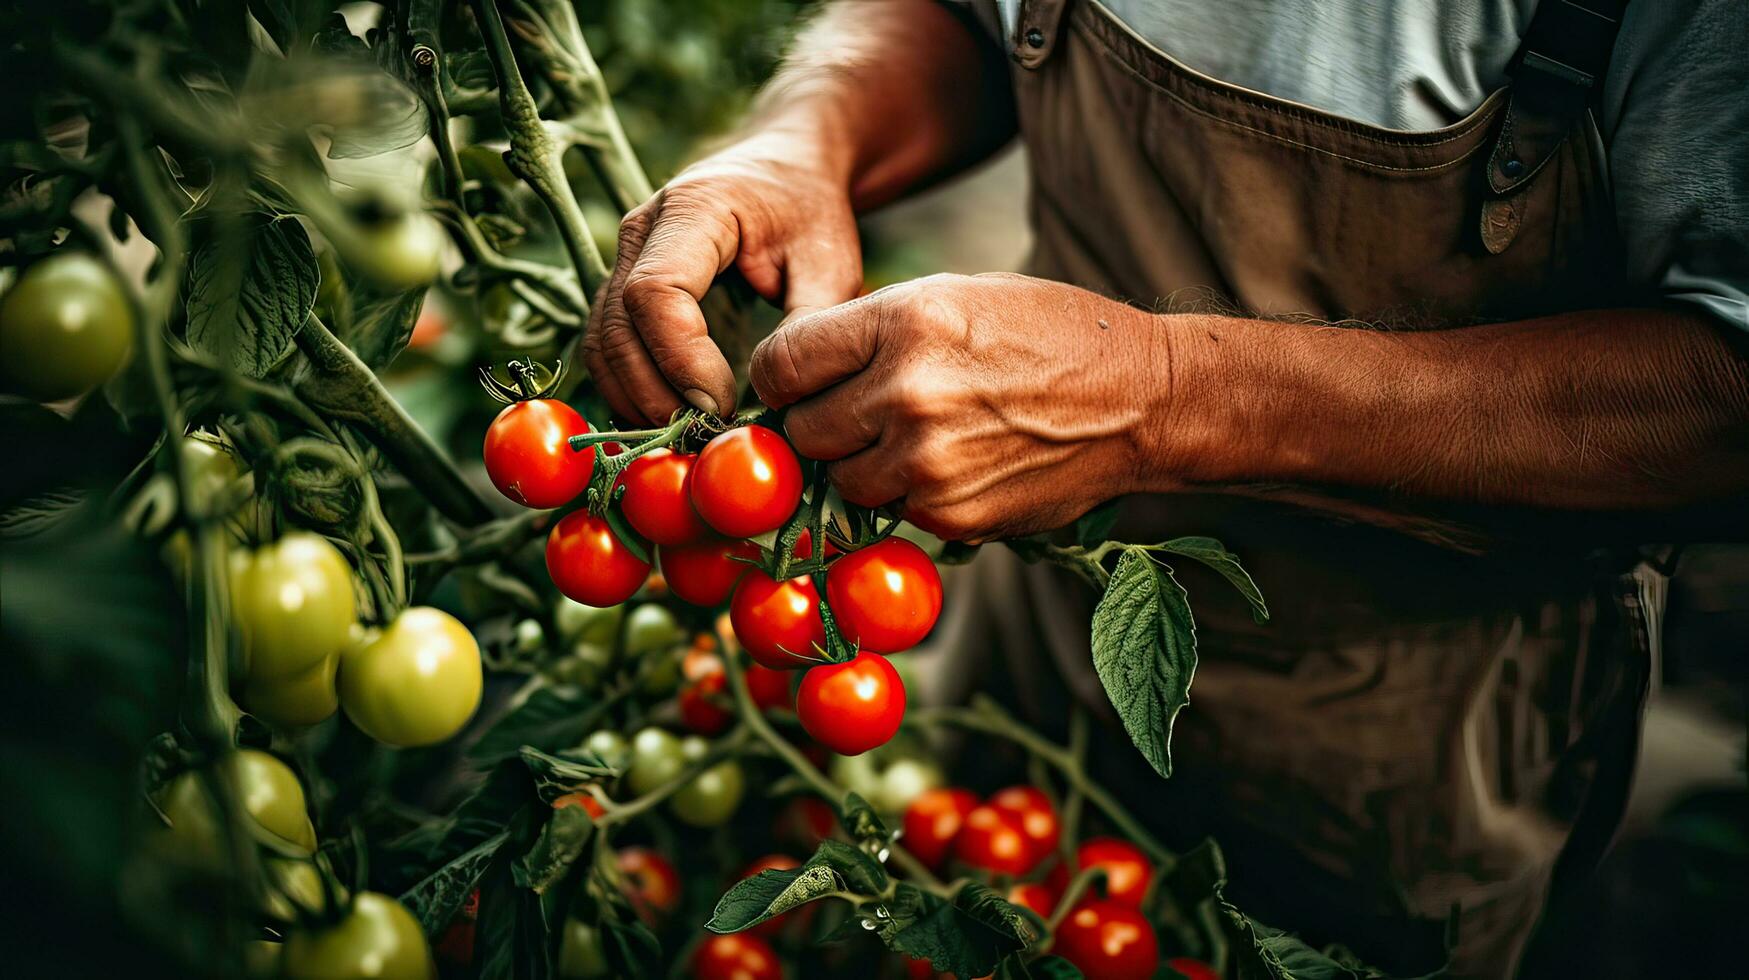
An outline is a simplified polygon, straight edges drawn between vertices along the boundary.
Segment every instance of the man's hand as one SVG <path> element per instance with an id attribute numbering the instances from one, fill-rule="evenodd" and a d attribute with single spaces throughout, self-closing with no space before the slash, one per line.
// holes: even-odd
<path id="1" fill-rule="evenodd" d="M 808 142 L 773 132 L 750 138 L 689 168 L 622 221 L 615 270 L 597 299 L 582 349 L 583 360 L 613 411 L 636 424 L 660 424 L 685 403 L 717 415 L 733 411 L 736 399 L 732 370 L 709 335 L 698 304 L 717 276 L 733 264 L 758 293 L 791 312 L 833 305 L 854 297 L 861 288 L 861 260 L 847 177 Z"/>
<path id="2" fill-rule="evenodd" d="M 829 475 L 847 501 L 870 507 L 902 499 L 906 519 L 949 540 L 978 541 L 1062 526 L 1099 503 L 1134 487 L 1140 464 L 1134 450 L 1138 428 L 1156 423 L 1151 405 L 1172 390 L 1162 319 L 1072 286 L 1016 275 L 994 274 L 972 277 L 942 275 L 894 286 L 840 306 L 790 319 L 753 352 L 751 379 L 766 405 L 788 408 L 784 427 L 801 454 L 831 462 Z"/>

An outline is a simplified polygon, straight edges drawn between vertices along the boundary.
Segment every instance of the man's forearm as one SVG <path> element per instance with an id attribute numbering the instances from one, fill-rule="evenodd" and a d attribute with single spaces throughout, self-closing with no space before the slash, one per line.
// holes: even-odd
<path id="1" fill-rule="evenodd" d="M 975 33 L 975 26 L 936 0 L 839 0 L 828 5 L 800 34 L 782 69 L 760 95 L 748 130 L 755 133 L 780 133 L 817 154 L 821 163 L 847 182 L 857 211 L 879 206 L 915 188 L 950 175 L 986 157 L 1013 135 L 1015 125 L 1011 90 L 998 52 Z"/>
<path id="2" fill-rule="evenodd" d="M 1269 482 L 1382 489 L 1439 500 L 1580 510 L 1642 510 L 1675 507 L 1749 493 L 1749 362 L 1721 338 L 1718 328 L 1696 315 L 1642 310 L 1569 313 L 1535 320 L 1429 332 L 1390 332 L 1220 317 L 1177 317 L 1168 326 L 1172 381 L 1144 455 L 1161 463 L 1153 480 L 1213 484 Z"/>

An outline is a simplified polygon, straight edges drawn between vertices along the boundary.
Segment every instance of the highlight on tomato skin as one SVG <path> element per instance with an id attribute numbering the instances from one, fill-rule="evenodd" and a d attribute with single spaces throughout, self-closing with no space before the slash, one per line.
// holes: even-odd
<path id="1" fill-rule="evenodd" d="M 914 647 L 930 633 L 939 617 L 943 594 L 939 571 L 925 552 L 915 544 L 902 538 L 891 537 L 837 558 L 826 575 L 827 600 L 842 634 L 855 647 L 877 653 L 897 653 Z"/>
<path id="2" fill-rule="evenodd" d="M 1093 899 L 1081 902 L 1062 921 L 1054 938 L 1052 951 L 1075 965 L 1085 976 L 1113 980 L 1150 980 L 1159 968 L 1158 939 L 1151 924 L 1138 910 L 1116 902 Z"/>
<path id="3" fill-rule="evenodd" d="M 556 399 L 533 399 L 514 402 L 502 409 L 486 432 L 483 454 L 486 470 L 493 484 L 507 498 L 526 507 L 541 509 L 559 507 L 574 500 L 587 486 L 594 467 L 595 447 L 573 450 L 569 438 L 594 431 L 576 410 Z"/>
<path id="4" fill-rule="evenodd" d="M 671 593 L 678 598 L 695 606 L 716 607 L 729 599 L 736 585 L 760 557 L 759 547 L 751 542 L 720 539 L 709 539 L 690 545 L 660 548 L 657 554 L 658 565 Z"/>
<path id="5" fill-rule="evenodd" d="M 711 536 L 711 530 L 698 515 L 691 502 L 691 472 L 697 459 L 695 454 L 678 453 L 666 448 L 657 448 L 641 455 L 628 464 L 615 483 L 626 491 L 620 498 L 620 505 L 627 521 L 639 534 L 657 546 L 680 546 L 692 544 Z"/>
<path id="6" fill-rule="evenodd" d="M 747 425 L 729 430 L 713 438 L 700 452 L 693 467 L 690 492 L 693 504 L 703 521 L 723 535 L 736 538 L 750 538 L 779 528 L 791 517 L 801 500 L 803 483 L 799 460 L 787 441 L 774 430 L 758 425 Z"/>
<path id="7" fill-rule="evenodd" d="M 932 868 L 939 868 L 947 859 L 969 813 L 979 805 L 978 797 L 969 790 L 957 786 L 924 791 L 912 801 L 903 815 L 903 844 L 913 855 Z"/>
<path id="8" fill-rule="evenodd" d="M 887 743 L 898 730 L 905 711 L 906 693 L 902 679 L 890 662 L 878 654 L 862 652 L 848 662 L 823 664 L 810 668 L 803 677 L 797 697 L 797 715 L 806 734 L 829 749 L 842 755 L 857 755 Z"/>
<path id="9" fill-rule="evenodd" d="M 819 651 L 827 642 L 824 623 L 819 610 L 819 596 L 811 578 L 802 575 L 779 584 L 761 569 L 748 570 L 734 590 L 730 606 L 731 625 L 743 647 L 758 664 L 774 670 L 791 670 L 818 664 Z"/>

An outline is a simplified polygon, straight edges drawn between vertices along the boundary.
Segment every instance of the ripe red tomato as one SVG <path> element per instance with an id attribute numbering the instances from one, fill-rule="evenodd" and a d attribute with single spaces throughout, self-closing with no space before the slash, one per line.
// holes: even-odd
<path id="1" fill-rule="evenodd" d="M 826 640 L 824 623 L 819 610 L 819 596 L 811 578 L 802 575 L 779 584 L 760 569 L 751 569 L 735 588 L 730 607 L 731 625 L 741 644 L 758 663 L 773 669 L 794 669 L 819 663 L 816 647 L 824 647 Z"/>
<path id="2" fill-rule="evenodd" d="M 475 887 L 469 894 L 462 907 L 433 944 L 432 951 L 439 962 L 459 970 L 464 970 L 472 964 L 477 932 L 477 923 L 479 915 L 480 889 Z"/>
<path id="3" fill-rule="evenodd" d="M 560 796 L 554 799 L 551 805 L 554 810 L 575 807 L 583 809 L 592 819 L 600 818 L 605 812 L 603 805 L 590 794 L 584 791 L 579 791 Z"/>
<path id="4" fill-rule="evenodd" d="M 692 471 L 691 496 L 694 507 L 707 524 L 729 537 L 746 538 L 779 528 L 793 513 L 802 495 L 802 477 L 799 462 L 793 450 L 780 434 L 763 426 L 749 425 L 732 429 L 712 439 L 699 454 Z"/>
<path id="5" fill-rule="evenodd" d="M 1102 980 L 1150 980 L 1159 966 L 1158 940 L 1151 925 L 1135 908 L 1109 901 L 1091 900 L 1076 907 L 1059 926 L 1051 951 L 1068 960 L 1089 977 L 1098 977 Z"/>
<path id="6" fill-rule="evenodd" d="M 573 451 L 567 439 L 592 431 L 587 422 L 567 404 L 550 398 L 515 402 L 505 407 L 490 425 L 484 441 L 484 460 L 487 473 L 496 487 L 511 500 L 530 508 L 552 508 L 568 503 L 586 488 L 593 470 L 594 447 Z"/>
<path id="7" fill-rule="evenodd" d="M 782 980 L 785 972 L 773 949 L 762 939 L 746 933 L 727 935 L 712 935 L 701 944 L 692 959 L 691 974 L 694 980 Z"/>
<path id="8" fill-rule="evenodd" d="M 677 454 L 665 448 L 657 448 L 633 460 L 619 476 L 618 483 L 626 488 L 620 502 L 624 515 L 633 528 L 653 543 L 662 546 L 686 545 L 707 537 L 710 532 L 694 510 L 690 497 L 690 473 L 697 457 L 692 454 Z"/>
<path id="9" fill-rule="evenodd" d="M 1166 966 L 1189 980 L 1220 980 L 1219 974 L 1210 966 L 1200 961 L 1185 957 L 1180 957 L 1168 961 Z"/>
<path id="10" fill-rule="evenodd" d="M 641 846 L 621 847 L 615 854 L 616 867 L 622 878 L 623 890 L 639 916 L 649 923 L 676 910 L 680 902 L 681 881 L 673 865 L 657 852 Z"/>
<path id="11" fill-rule="evenodd" d="M 1110 901 L 1140 909 L 1153 877 L 1153 869 L 1146 855 L 1138 848 L 1126 841 L 1116 838 L 1101 837 L 1087 839 L 1077 848 L 1076 865 L 1081 870 L 1096 867 L 1104 868 L 1106 874 L 1105 893 Z M 1068 874 L 1060 867 L 1051 873 L 1052 883 L 1060 889 L 1066 887 Z"/>
<path id="12" fill-rule="evenodd" d="M 794 711 L 795 699 L 792 683 L 792 674 L 787 671 L 774 670 L 757 663 L 750 663 L 745 666 L 744 675 L 752 701 L 762 710 L 778 708 Z"/>
<path id="13" fill-rule="evenodd" d="M 905 539 L 890 538 L 838 558 L 827 574 L 827 599 L 843 637 L 862 649 L 880 653 L 897 653 L 913 647 L 929 633 L 938 618 L 942 601 L 942 587 L 938 571 L 923 550 Z"/>
<path id="14" fill-rule="evenodd" d="M 739 879 L 749 878 L 767 870 L 787 871 L 799 867 L 799 862 L 792 857 L 782 854 L 769 854 L 757 859 L 741 871 Z M 805 914 L 813 907 L 810 905 L 769 919 L 747 930 L 751 934 L 768 938 L 780 933 L 792 918 L 799 918 L 797 912 Z"/>
<path id="15" fill-rule="evenodd" d="M 1027 908 L 1035 913 L 1042 919 L 1048 920 L 1060 897 L 1058 893 L 1045 884 L 1035 883 L 1024 883 L 1013 886 L 1008 892 L 1007 899 L 1010 903 Z"/>
<path id="16" fill-rule="evenodd" d="M 719 670 L 683 684 L 677 698 L 677 703 L 682 725 L 689 731 L 701 735 L 717 735 L 727 730 L 733 720 L 733 712 L 724 705 L 728 697 L 726 689 L 726 675 Z"/>
<path id="17" fill-rule="evenodd" d="M 821 841 L 831 837 L 838 824 L 838 817 L 832 806 L 816 796 L 796 796 L 786 803 L 773 822 L 773 834 L 777 839 L 790 841 L 805 850 L 812 851 Z"/>
<path id="18" fill-rule="evenodd" d="M 955 857 L 966 864 L 997 874 L 1016 876 L 1027 874 L 1037 864 L 1038 858 L 1018 818 L 1010 813 L 986 804 L 975 808 L 968 813 L 954 844 Z"/>
<path id="19" fill-rule="evenodd" d="M 939 867 L 946 858 L 969 813 L 978 806 L 978 798 L 970 791 L 960 787 L 925 790 L 913 800 L 904 813 L 902 845 L 929 867 Z"/>
<path id="20" fill-rule="evenodd" d="M 903 682 L 895 668 L 881 655 L 863 652 L 848 662 L 825 664 L 811 668 L 803 677 L 797 699 L 797 713 L 804 731 L 827 748 L 842 755 L 857 755 L 888 742 L 897 731 L 905 711 L 906 694 Z"/>
<path id="21" fill-rule="evenodd" d="M 1055 850 L 1059 842 L 1060 828 L 1058 817 L 1049 799 L 1041 790 L 1029 785 L 1018 785 L 1001 790 L 989 799 L 989 805 L 1013 815 L 1017 818 L 1032 847 L 1035 861 L 1041 861 Z"/>
<path id="22" fill-rule="evenodd" d="M 620 604 L 634 595 L 649 575 L 650 565 L 636 557 L 615 534 L 605 519 L 580 510 L 567 515 L 551 530 L 546 549 L 546 564 L 551 578 L 561 593 L 578 603 L 603 608 Z"/>
<path id="23" fill-rule="evenodd" d="M 718 606 L 728 599 L 741 577 L 752 567 L 747 561 L 757 561 L 761 555 L 758 546 L 746 541 L 707 540 L 703 542 L 685 546 L 661 548 L 657 557 L 661 571 L 673 595 L 691 604 L 707 607 Z"/>

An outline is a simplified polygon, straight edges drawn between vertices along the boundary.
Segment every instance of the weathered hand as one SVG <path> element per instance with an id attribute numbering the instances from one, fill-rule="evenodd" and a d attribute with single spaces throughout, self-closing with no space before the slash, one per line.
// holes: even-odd
<path id="1" fill-rule="evenodd" d="M 855 296 L 861 288 L 860 250 L 846 179 L 801 140 L 774 132 L 747 139 L 687 169 L 622 221 L 615 270 L 597 300 L 582 347 L 582 358 L 612 410 L 637 425 L 662 423 L 684 402 L 716 414 L 733 411 L 736 395 L 732 370 L 708 333 L 698 304 L 717 276 L 734 264 L 757 292 L 790 312 L 835 304 Z"/>
<path id="2" fill-rule="evenodd" d="M 1139 463 L 1135 437 L 1150 420 L 1153 399 L 1171 388 L 1165 326 L 1161 318 L 1068 285 L 1016 275 L 941 276 L 893 286 L 848 303 L 788 320 L 754 351 L 751 382 L 766 405 L 788 408 L 784 428 L 803 455 L 832 462 L 828 474 L 846 500 L 868 507 L 901 500 L 906 518 L 945 539 L 976 541 L 1063 526 L 1100 502 L 1135 488 Z"/>

